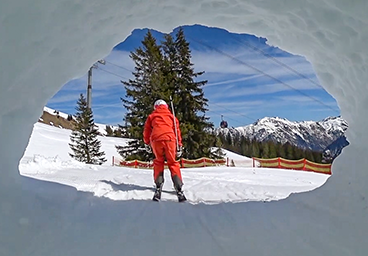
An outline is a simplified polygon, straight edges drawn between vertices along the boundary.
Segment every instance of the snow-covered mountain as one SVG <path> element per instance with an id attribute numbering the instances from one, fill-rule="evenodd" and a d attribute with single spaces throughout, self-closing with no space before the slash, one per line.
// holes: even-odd
<path id="1" fill-rule="evenodd" d="M 337 156 L 341 154 L 343 148 L 349 145 L 350 144 L 347 139 L 344 135 L 340 137 L 332 143 L 325 149 L 323 153 L 323 157 L 326 162 L 332 162 Z"/>
<path id="2" fill-rule="evenodd" d="M 318 151 L 322 151 L 342 136 L 343 136 L 348 126 L 347 122 L 340 117 L 329 117 L 319 121 L 311 121 L 293 122 L 283 118 L 275 117 L 265 117 L 248 126 L 233 128 L 220 128 L 216 129 L 216 134 L 222 134 L 226 136 L 230 133 L 233 138 L 239 138 L 242 136 L 262 142 L 271 140 L 277 142 L 284 143 L 288 142 L 303 149 L 308 149 Z"/>

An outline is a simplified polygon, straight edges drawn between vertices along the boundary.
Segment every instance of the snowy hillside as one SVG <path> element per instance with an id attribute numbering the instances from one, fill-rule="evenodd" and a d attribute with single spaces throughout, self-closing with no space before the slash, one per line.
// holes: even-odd
<path id="1" fill-rule="evenodd" d="M 99 197 L 105 197 L 115 200 L 148 200 L 152 199 L 153 189 L 152 170 L 127 168 L 111 166 L 112 156 L 117 156 L 115 145 L 122 145 L 126 144 L 126 139 L 109 137 L 99 137 L 102 143 L 101 149 L 105 151 L 108 161 L 101 166 L 87 165 L 73 160 L 68 154 L 70 150 L 68 145 L 69 141 L 70 130 L 62 129 L 40 123 L 36 123 L 28 146 L 19 166 L 22 175 L 37 179 L 59 183 L 74 187 L 80 191 L 90 192 Z M 297 171 L 273 169 L 234 167 L 219 167 L 193 168 L 182 169 L 184 188 L 189 203 L 196 204 L 201 203 L 212 204 L 226 202 L 267 201 L 283 199 L 294 193 L 312 190 L 324 184 L 329 176 L 315 173 Z M 163 200 L 177 200 L 173 190 L 169 174 L 166 170 Z M 226 151 L 227 157 L 239 161 L 249 162 L 248 158 Z"/>
<path id="2" fill-rule="evenodd" d="M 45 106 L 43 109 L 44 113 L 46 112 L 47 113 L 54 116 L 59 116 L 59 117 L 64 119 L 67 120 L 68 116 L 68 114 L 61 112 Z M 98 128 L 99 133 L 102 135 L 106 135 L 106 125 L 104 124 L 95 123 L 95 124 Z M 120 128 L 117 126 L 109 125 L 113 130 Z M 45 123 L 53 126 L 55 126 L 56 125 L 51 122 L 49 123 Z M 44 121 L 42 118 L 42 117 L 38 120 L 40 121 Z M 59 126 L 59 128 L 62 128 L 62 126 Z"/>
<path id="3" fill-rule="evenodd" d="M 271 140 L 277 142 L 284 143 L 288 142 L 301 148 L 314 150 L 317 151 L 322 151 L 333 142 L 343 136 L 348 127 L 347 122 L 340 117 L 329 117 L 317 122 L 313 121 L 293 122 L 286 119 L 275 117 L 266 117 L 258 120 L 254 123 L 245 127 L 229 128 L 224 129 L 218 128 L 216 133 L 221 133 L 226 135 L 230 133 L 232 137 L 244 136 L 250 139 L 254 139 L 261 142 Z"/>

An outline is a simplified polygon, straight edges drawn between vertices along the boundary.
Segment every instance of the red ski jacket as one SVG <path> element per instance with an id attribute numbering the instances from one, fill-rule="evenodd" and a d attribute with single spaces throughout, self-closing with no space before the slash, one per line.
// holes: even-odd
<path id="1" fill-rule="evenodd" d="M 159 141 L 166 140 L 175 141 L 176 139 L 175 135 L 174 116 L 170 111 L 167 106 L 160 105 L 149 115 L 145 123 L 143 134 L 145 144 L 150 144 L 151 141 Z M 179 126 L 179 120 L 175 117 L 176 126 L 177 130 L 178 142 L 179 146 L 182 146 L 182 142 L 181 133 Z"/>

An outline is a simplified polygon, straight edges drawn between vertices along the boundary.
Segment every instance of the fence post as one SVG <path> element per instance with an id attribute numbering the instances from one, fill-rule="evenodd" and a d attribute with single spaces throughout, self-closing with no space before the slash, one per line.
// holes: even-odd
<path id="1" fill-rule="evenodd" d="M 114 156 L 112 156 L 112 166 L 114 166 Z"/>
<path id="2" fill-rule="evenodd" d="M 255 161 L 253 156 L 252 158 L 252 166 L 254 169 L 255 165 Z"/>
<path id="3" fill-rule="evenodd" d="M 206 166 L 206 160 L 207 159 L 203 158 L 203 164 L 205 168 Z"/>
<path id="4" fill-rule="evenodd" d="M 304 158 L 303 165 L 303 170 L 305 170 L 306 164 L 306 158 Z"/>
<path id="5" fill-rule="evenodd" d="M 136 159 L 135 162 L 135 168 L 137 168 L 138 163 Z"/>
<path id="6" fill-rule="evenodd" d="M 281 159 L 282 158 L 278 157 L 278 168 L 281 168 Z"/>

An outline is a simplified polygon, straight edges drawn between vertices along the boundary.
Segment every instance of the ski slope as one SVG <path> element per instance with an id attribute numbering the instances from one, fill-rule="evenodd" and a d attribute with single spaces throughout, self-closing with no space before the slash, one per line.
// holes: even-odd
<path id="1" fill-rule="evenodd" d="M 35 123 L 29 144 L 21 161 L 19 168 L 22 175 L 45 181 L 49 181 L 75 187 L 78 191 L 89 192 L 98 197 L 104 197 L 114 200 L 151 200 L 153 193 L 153 184 L 152 169 L 140 169 L 112 166 L 112 156 L 118 156 L 114 145 L 125 145 L 126 139 L 107 137 L 99 137 L 102 143 L 101 150 L 105 151 L 108 161 L 101 166 L 97 165 L 89 165 L 76 161 L 69 156 L 70 130 L 62 129 L 44 124 Z M 266 168 L 221 167 L 189 168 L 182 169 L 184 184 L 184 191 L 190 204 L 216 204 L 229 202 L 234 203 L 252 201 L 268 201 L 284 199 L 292 193 L 310 191 L 324 184 L 330 175 L 307 172 Z M 177 201 L 170 177 L 170 172 L 166 169 L 162 201 Z M 228 157 L 240 161 L 250 159 L 225 150 Z"/>

